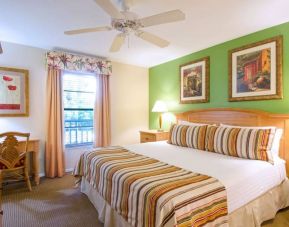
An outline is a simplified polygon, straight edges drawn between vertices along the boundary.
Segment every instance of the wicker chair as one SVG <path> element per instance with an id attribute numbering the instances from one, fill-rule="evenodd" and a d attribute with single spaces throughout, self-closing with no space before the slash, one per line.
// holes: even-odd
<path id="1" fill-rule="evenodd" d="M 3 179 L 7 177 L 19 180 L 24 178 L 24 179 L 30 192 L 31 190 L 31 184 L 29 178 L 28 171 L 27 154 L 27 149 L 30 133 L 8 132 L 0 134 L 0 148 L 0 170 L 1 168 L 0 175 L 0 200 L 1 198 L 2 187 Z M 17 138 L 25 139 L 24 150 L 18 151 L 18 142 Z"/>
<path id="2" fill-rule="evenodd" d="M 3 214 L 2 205 L 2 183 L 0 186 L 0 227 L 2 227 L 2 218 Z M 0 170 L 0 178 L 2 175 L 2 170 Z"/>

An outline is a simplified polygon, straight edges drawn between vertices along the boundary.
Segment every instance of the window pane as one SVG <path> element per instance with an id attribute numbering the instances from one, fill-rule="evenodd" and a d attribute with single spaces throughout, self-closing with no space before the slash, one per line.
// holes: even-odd
<path id="1" fill-rule="evenodd" d="M 71 111 L 66 110 L 64 111 L 65 115 L 65 144 L 68 145 L 80 145 L 90 143 L 94 142 L 93 141 L 93 110 L 89 111 Z"/>
<path id="2" fill-rule="evenodd" d="M 90 93 L 74 92 L 64 91 L 63 96 L 64 108 L 75 108 L 79 109 L 83 108 L 85 109 L 89 108 L 93 108 L 94 106 L 95 97 L 95 93 Z"/>
<path id="3" fill-rule="evenodd" d="M 65 90 L 74 91 L 78 91 L 90 92 L 95 93 L 96 85 L 96 83 L 95 76 L 93 75 L 79 74 L 65 73 L 63 79 L 63 88 L 65 92 Z"/>

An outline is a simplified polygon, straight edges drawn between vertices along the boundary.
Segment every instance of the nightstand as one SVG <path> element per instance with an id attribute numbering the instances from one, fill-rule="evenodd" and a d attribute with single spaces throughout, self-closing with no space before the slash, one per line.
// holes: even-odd
<path id="1" fill-rule="evenodd" d="M 169 136 L 169 132 L 167 131 L 159 132 L 156 130 L 147 130 L 145 131 L 140 131 L 140 141 L 141 143 L 150 142 L 154 142 L 164 140 L 168 140 Z"/>

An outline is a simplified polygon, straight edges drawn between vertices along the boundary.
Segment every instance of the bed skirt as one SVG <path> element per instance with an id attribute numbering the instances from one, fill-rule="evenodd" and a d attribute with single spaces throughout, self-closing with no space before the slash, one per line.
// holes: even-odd
<path id="1" fill-rule="evenodd" d="M 275 187 L 264 194 L 260 196 L 246 205 L 236 210 L 229 214 L 229 227 L 257 227 L 261 226 L 261 223 L 274 218 L 277 212 L 281 209 L 289 206 L 289 180 L 286 178 L 280 185 Z M 100 222 L 104 223 L 104 227 L 130 227 L 123 217 L 113 210 L 91 185 L 82 177 L 81 186 L 81 192 L 87 195 L 89 199 L 97 210 Z"/>

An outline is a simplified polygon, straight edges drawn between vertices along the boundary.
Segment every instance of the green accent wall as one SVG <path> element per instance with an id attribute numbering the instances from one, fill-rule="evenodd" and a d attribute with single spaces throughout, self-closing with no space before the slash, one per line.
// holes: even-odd
<path id="1" fill-rule="evenodd" d="M 158 128 L 158 113 L 152 113 L 151 110 L 156 100 L 161 100 L 165 101 L 168 107 L 169 111 L 173 113 L 186 111 L 194 109 L 214 108 L 225 107 L 241 108 L 262 110 L 275 113 L 289 113 L 289 22 L 276 26 L 254 33 L 199 51 L 163 64 L 153 67 L 149 69 L 149 128 L 152 129 Z M 283 99 L 277 100 L 252 101 L 228 102 L 228 51 L 232 49 L 279 35 L 283 35 Z M 179 65 L 201 58 L 205 57 L 210 55 L 210 102 L 197 104 L 179 104 L 180 92 L 180 84 Z M 164 128 L 168 128 L 170 124 L 168 119 L 164 124 Z"/>

